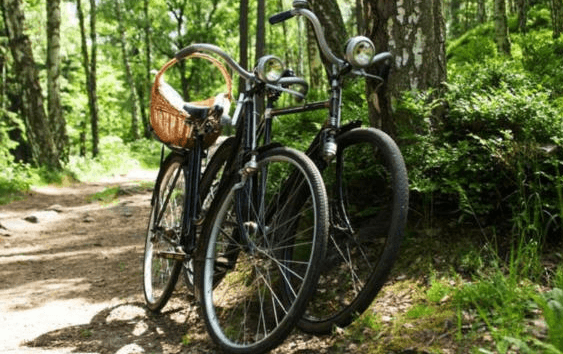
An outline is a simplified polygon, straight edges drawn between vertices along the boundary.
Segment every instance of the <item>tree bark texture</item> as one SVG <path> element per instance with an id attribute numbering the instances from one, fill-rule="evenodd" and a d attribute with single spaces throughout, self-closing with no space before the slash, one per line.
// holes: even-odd
<path id="1" fill-rule="evenodd" d="M 239 61 L 240 65 L 244 68 L 248 68 L 248 0 L 241 0 L 239 10 Z M 239 79 L 238 91 L 242 93 L 245 89 L 245 82 L 243 78 Z"/>
<path id="2" fill-rule="evenodd" d="M 307 53 L 309 69 L 309 85 L 314 88 L 320 88 L 326 80 L 324 80 L 324 76 L 323 65 L 318 48 L 314 31 L 311 25 L 307 25 Z"/>
<path id="3" fill-rule="evenodd" d="M 257 59 L 265 55 L 265 45 L 266 41 L 265 36 L 265 0 L 258 0 L 257 7 L 257 12 L 256 35 L 256 53 L 255 57 Z"/>
<path id="4" fill-rule="evenodd" d="M 486 0 L 478 0 L 478 6 L 477 13 L 478 23 L 482 24 L 486 22 L 487 18 L 486 7 Z"/>
<path id="5" fill-rule="evenodd" d="M 135 91 L 135 85 L 132 74 L 127 51 L 126 35 L 122 15 L 121 0 L 115 0 L 116 17 L 118 24 L 119 39 L 122 53 L 122 58 L 125 72 L 126 82 L 129 87 L 130 91 L 131 117 L 131 136 L 133 140 L 137 140 L 140 138 L 139 131 L 139 125 L 137 95 Z"/>
<path id="6" fill-rule="evenodd" d="M 30 38 L 24 33 L 25 21 L 20 0 L 0 0 L 5 25 L 8 36 L 9 45 L 13 58 L 16 77 L 20 80 L 22 92 L 22 113 L 26 129 L 27 140 L 31 147 L 34 163 L 39 166 L 45 166 L 52 169 L 60 169 L 61 166 L 53 135 L 45 111 L 41 87 L 39 83 L 39 77 L 33 56 Z"/>
<path id="7" fill-rule="evenodd" d="M 560 37 L 563 32 L 563 0 L 550 0 L 553 31 L 553 38 L 556 39 Z"/>
<path id="8" fill-rule="evenodd" d="M 93 156 L 97 156 L 99 152 L 99 134 L 98 127 L 99 115 L 97 89 L 97 36 L 96 27 L 97 19 L 96 0 L 90 0 L 90 40 L 91 44 L 90 53 L 91 60 L 90 61 L 90 71 L 89 69 L 90 82 L 88 91 L 91 96 L 91 123 L 92 145 L 92 150 Z"/>
<path id="9" fill-rule="evenodd" d="M 60 89 L 60 25 L 61 21 L 60 4 L 60 0 L 46 0 L 47 27 L 47 56 L 46 60 L 47 72 L 47 105 L 48 119 L 52 129 L 56 148 L 60 159 L 64 161 L 68 160 L 68 137 L 66 131 L 66 122 L 64 118 L 61 104 Z"/>
<path id="10" fill-rule="evenodd" d="M 517 0 L 516 7 L 517 5 L 518 21 L 518 28 L 521 33 L 525 33 L 526 31 L 527 14 L 528 10 L 528 0 Z"/>
<path id="11" fill-rule="evenodd" d="M 495 39 L 497 47 L 498 52 L 503 54 L 510 55 L 511 53 L 511 46 L 509 38 L 508 29 L 507 17 L 506 10 L 506 0 L 495 0 L 494 16 L 495 32 Z"/>
<path id="12" fill-rule="evenodd" d="M 151 40 L 151 21 L 149 13 L 149 0 L 143 0 L 143 11 L 145 23 L 144 28 L 145 55 L 146 75 L 145 87 L 144 102 L 150 102 L 150 88 L 152 84 L 152 76 L 151 71 L 152 67 Z M 148 116 L 147 109 L 143 109 L 142 112 L 146 112 L 143 114 L 144 134 L 145 138 L 150 138 L 151 135 L 149 125 L 149 121 Z"/>
<path id="13" fill-rule="evenodd" d="M 390 95 L 397 97 L 401 91 L 434 88 L 438 88 L 447 78 L 445 48 L 445 24 L 442 12 L 442 0 L 401 0 L 397 1 L 373 0 L 363 0 L 367 27 L 367 36 L 372 39 L 376 47 L 376 52 L 388 51 L 392 53 L 394 58 L 393 69 L 387 86 L 378 91 L 379 82 L 374 80 L 367 80 L 367 94 L 372 126 L 380 127 L 391 135 L 395 135 L 395 125 L 391 117 Z"/>
<path id="14" fill-rule="evenodd" d="M 96 13 L 95 0 L 90 0 L 90 29 L 91 55 L 88 51 L 87 36 L 85 25 L 84 13 L 81 0 L 77 0 L 77 15 L 79 20 L 79 24 L 81 36 L 81 41 L 82 63 L 85 74 L 87 90 L 90 127 L 92 138 L 92 156 L 95 157 L 99 154 L 98 117 L 97 94 L 96 89 L 96 65 L 97 49 L 96 44 L 97 40 L 96 35 Z"/>
<path id="15" fill-rule="evenodd" d="M 362 0 L 355 0 L 355 12 L 356 24 L 356 28 L 358 35 L 364 35 L 365 33 L 365 25 L 364 12 L 363 7 Z"/>
<path id="16" fill-rule="evenodd" d="M 341 12 L 336 0 L 309 0 L 309 2 L 311 9 L 317 16 L 324 29 L 324 33 L 328 44 L 330 48 L 337 57 L 342 58 L 344 55 L 344 47 L 345 43 L 348 38 L 347 32 Z M 326 58 L 321 57 L 327 71 L 330 72 L 330 65 Z"/>

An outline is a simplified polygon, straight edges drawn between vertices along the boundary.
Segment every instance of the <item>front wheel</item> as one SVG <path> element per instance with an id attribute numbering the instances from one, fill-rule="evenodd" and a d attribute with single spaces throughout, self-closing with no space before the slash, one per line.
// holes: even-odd
<path id="1" fill-rule="evenodd" d="M 316 293 L 299 325 L 304 331 L 316 333 L 328 333 L 336 326 L 343 327 L 349 325 L 355 317 L 363 313 L 369 306 L 384 284 L 397 256 L 403 237 L 407 220 L 408 200 L 408 186 L 407 173 L 401 153 L 394 141 L 382 131 L 371 128 L 366 129 L 358 128 L 343 133 L 336 138 L 338 148 L 336 158 L 322 172 L 328 195 L 331 215 L 330 220 L 330 230 L 326 257 Z"/>
<path id="2" fill-rule="evenodd" d="M 257 168 L 248 177 L 233 176 L 229 182 L 222 187 L 204 223 L 200 246 L 196 252 L 196 288 L 199 292 L 202 314 L 211 337 L 223 351 L 234 353 L 263 353 L 275 347 L 284 340 L 303 313 L 318 280 L 328 229 L 328 206 L 322 177 L 310 159 L 300 152 L 286 148 L 270 148 L 257 156 Z"/>

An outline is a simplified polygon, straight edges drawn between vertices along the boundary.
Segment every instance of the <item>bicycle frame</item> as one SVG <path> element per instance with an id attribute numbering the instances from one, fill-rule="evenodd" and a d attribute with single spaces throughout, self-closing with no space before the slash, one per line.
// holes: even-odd
<path id="1" fill-rule="evenodd" d="M 203 142 L 202 135 L 196 134 L 196 138 L 194 143 L 194 147 L 190 150 L 176 148 L 172 148 L 174 152 L 182 155 L 183 159 L 181 164 L 173 180 L 172 185 L 175 186 L 180 176 L 180 172 L 184 174 L 186 198 L 184 198 L 183 213 L 180 243 L 183 249 L 175 252 L 160 252 L 158 255 L 166 259 L 173 259 L 185 261 L 196 247 L 196 226 L 200 222 L 199 217 L 201 209 L 198 199 L 201 170 L 201 164 L 204 156 L 202 148 Z M 159 225 L 170 199 L 171 195 L 169 192 L 160 210 L 154 215 L 155 219 L 154 225 Z M 156 203 L 157 188 L 161 186 L 156 186 L 152 199 L 152 203 Z M 163 161 L 163 156 L 161 156 L 161 166 Z M 151 230 L 155 232 L 158 230 Z"/>

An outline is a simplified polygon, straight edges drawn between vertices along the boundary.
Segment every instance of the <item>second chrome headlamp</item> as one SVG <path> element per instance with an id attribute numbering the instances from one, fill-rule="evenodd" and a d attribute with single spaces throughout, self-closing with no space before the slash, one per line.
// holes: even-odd
<path id="1" fill-rule="evenodd" d="M 373 58 L 375 54 L 375 48 L 373 42 L 369 38 L 362 36 L 352 37 L 347 43 L 346 46 L 346 59 L 353 67 L 360 68 L 364 68 L 370 65 Z"/>

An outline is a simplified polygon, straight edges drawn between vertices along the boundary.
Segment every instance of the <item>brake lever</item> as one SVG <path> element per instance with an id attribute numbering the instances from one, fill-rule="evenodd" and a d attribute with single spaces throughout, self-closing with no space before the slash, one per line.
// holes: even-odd
<path id="1" fill-rule="evenodd" d="M 382 77 L 368 73 L 363 69 L 354 69 L 349 72 L 354 75 L 366 77 L 381 81 L 385 81 Z"/>
<path id="2" fill-rule="evenodd" d="M 279 91 L 285 92 L 290 94 L 294 96 L 299 100 L 301 100 L 305 99 L 305 95 L 297 91 L 282 87 L 281 85 L 279 86 L 266 83 L 266 87 L 267 87 L 274 90 Z"/>

